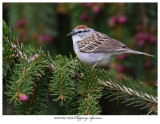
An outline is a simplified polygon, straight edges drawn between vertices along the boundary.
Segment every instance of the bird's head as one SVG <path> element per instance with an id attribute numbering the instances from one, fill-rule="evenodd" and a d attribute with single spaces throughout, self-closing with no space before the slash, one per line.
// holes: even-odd
<path id="1" fill-rule="evenodd" d="M 69 33 L 68 36 L 76 37 L 80 37 L 78 38 L 83 39 L 89 36 L 93 33 L 95 32 L 95 30 L 84 25 L 79 25 L 75 27 L 72 31 L 72 32 Z"/>

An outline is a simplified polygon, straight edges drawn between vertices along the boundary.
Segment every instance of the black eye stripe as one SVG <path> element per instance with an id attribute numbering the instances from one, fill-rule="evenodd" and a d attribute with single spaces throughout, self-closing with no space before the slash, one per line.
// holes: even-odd
<path id="1" fill-rule="evenodd" d="M 91 30 L 85 30 L 82 32 L 89 32 Z"/>
<path id="2" fill-rule="evenodd" d="M 84 30 L 82 31 L 75 32 L 77 33 L 75 34 L 85 32 L 89 32 L 91 30 Z"/>

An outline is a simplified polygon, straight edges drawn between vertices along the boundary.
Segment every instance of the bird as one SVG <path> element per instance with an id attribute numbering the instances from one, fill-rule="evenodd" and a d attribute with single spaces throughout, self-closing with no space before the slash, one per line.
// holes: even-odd
<path id="1" fill-rule="evenodd" d="M 126 45 L 115 39 L 111 38 L 110 37 L 89 27 L 85 25 L 78 25 L 68 34 L 66 35 L 71 36 L 72 36 L 73 45 L 74 51 L 77 56 L 77 58 L 81 61 L 94 67 L 99 66 L 106 66 L 110 63 L 114 61 L 119 55 L 127 53 L 136 54 L 140 54 L 148 56 L 154 57 L 153 55 L 146 53 L 133 50 L 132 50 L 126 46 Z"/>

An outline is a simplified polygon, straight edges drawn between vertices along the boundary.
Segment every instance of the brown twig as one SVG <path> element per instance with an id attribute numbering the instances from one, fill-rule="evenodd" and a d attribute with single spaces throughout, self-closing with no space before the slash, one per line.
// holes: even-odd
<path id="1" fill-rule="evenodd" d="M 31 113 L 34 101 L 38 99 L 34 99 L 34 97 L 36 90 L 39 85 L 39 81 L 38 79 L 34 85 L 33 89 L 32 90 L 32 96 L 30 98 L 29 104 L 29 108 L 28 115 L 32 114 Z"/>

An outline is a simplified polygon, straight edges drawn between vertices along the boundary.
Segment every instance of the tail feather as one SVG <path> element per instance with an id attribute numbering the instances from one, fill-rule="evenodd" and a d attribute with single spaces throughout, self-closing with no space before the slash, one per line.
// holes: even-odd
<path id="1" fill-rule="evenodd" d="M 133 50 L 127 50 L 126 53 L 138 54 L 147 55 L 145 56 L 155 57 L 153 55 L 146 53 Z"/>

